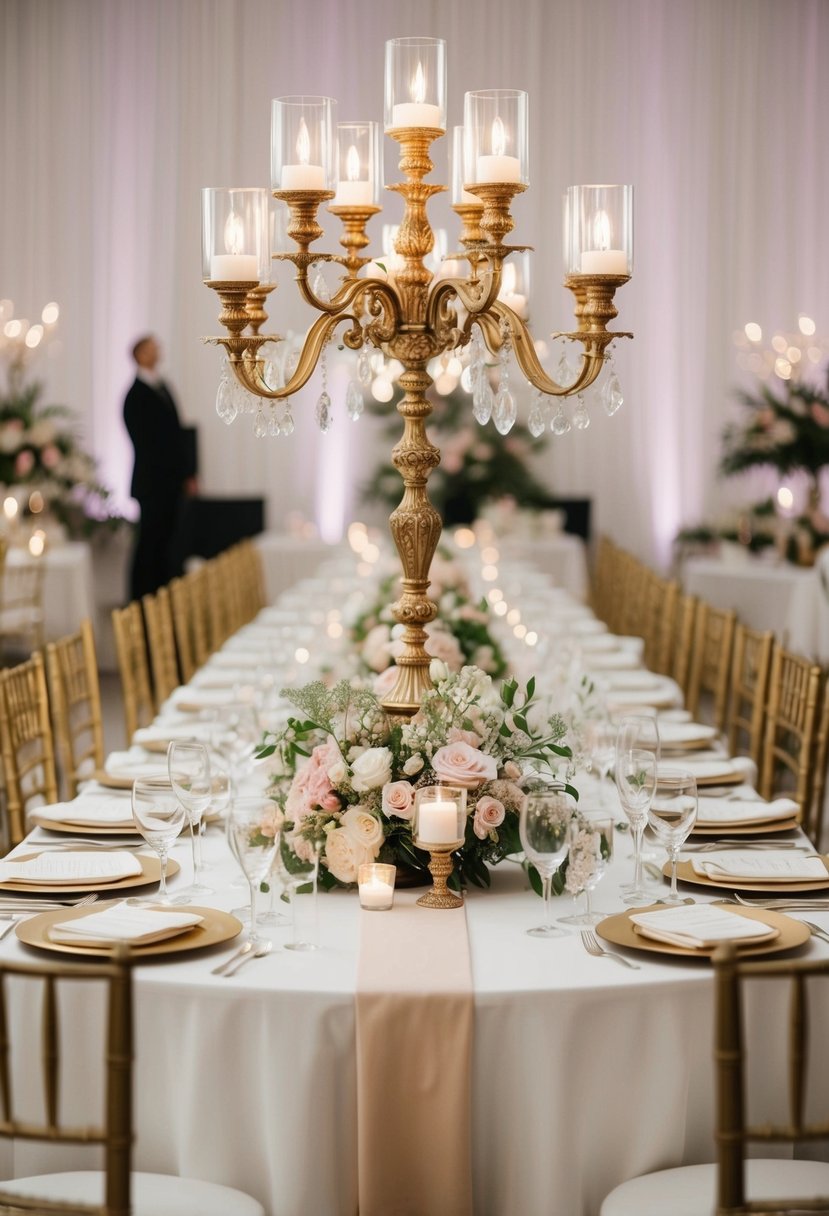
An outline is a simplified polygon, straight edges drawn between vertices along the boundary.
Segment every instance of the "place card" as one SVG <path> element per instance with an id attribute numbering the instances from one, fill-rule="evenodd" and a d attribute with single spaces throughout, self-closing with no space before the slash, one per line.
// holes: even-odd
<path id="1" fill-rule="evenodd" d="M 759 921 L 747 918 L 711 904 L 683 906 L 650 912 L 632 914 L 630 918 L 637 933 L 652 939 L 690 949 L 707 948 L 726 941 L 752 941 L 770 940 L 779 935 L 779 930 Z"/>
<path id="2" fill-rule="evenodd" d="M 752 880 L 767 883 L 791 883 L 829 881 L 829 873 L 822 857 L 815 855 L 805 855 L 779 850 L 755 850 L 730 849 L 693 857 L 691 862 L 694 873 L 714 881 L 724 879 Z"/>
<path id="3" fill-rule="evenodd" d="M 202 917 L 194 913 L 166 911 L 134 907 L 122 902 L 110 908 L 68 921 L 54 924 L 49 928 L 48 935 L 50 940 L 56 943 L 105 947 L 121 943 L 137 946 L 159 941 L 185 933 L 202 922 Z"/>
<path id="4" fill-rule="evenodd" d="M 132 854 L 121 851 L 111 852 L 74 850 L 58 853 L 45 852 L 24 861 L 7 860 L 0 863 L 0 883 L 13 883 L 57 885 L 71 885 L 113 882 L 138 875 L 143 872 L 140 860 Z"/>

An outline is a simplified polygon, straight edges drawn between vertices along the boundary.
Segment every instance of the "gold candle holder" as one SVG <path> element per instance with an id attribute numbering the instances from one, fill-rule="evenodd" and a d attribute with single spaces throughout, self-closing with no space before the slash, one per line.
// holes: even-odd
<path id="1" fill-rule="evenodd" d="M 344 230 L 339 242 L 346 250 L 346 256 L 340 261 L 354 277 L 361 267 L 369 262 L 371 258 L 361 257 L 359 252 L 369 244 L 370 240 L 365 231 L 368 221 L 381 210 L 378 206 L 372 205 L 357 206 L 332 204 L 328 208 L 329 212 L 342 220 Z"/>
<path id="2" fill-rule="evenodd" d="M 461 787 L 441 785 L 419 788 L 415 794 L 415 806 L 412 824 L 412 835 L 415 845 L 430 853 L 429 869 L 433 879 L 433 887 L 416 901 L 419 906 L 439 909 L 456 908 L 463 906 L 463 900 L 448 889 L 447 881 L 453 870 L 452 853 L 463 845 L 466 825 L 466 790 Z"/>

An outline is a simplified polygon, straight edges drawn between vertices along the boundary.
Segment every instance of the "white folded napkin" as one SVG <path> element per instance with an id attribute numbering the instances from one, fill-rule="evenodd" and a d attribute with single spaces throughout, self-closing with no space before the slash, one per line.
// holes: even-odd
<path id="1" fill-rule="evenodd" d="M 699 781 L 717 781 L 728 780 L 738 775 L 752 781 L 756 775 L 756 768 L 750 757 L 733 757 L 720 759 L 700 758 L 691 754 L 680 759 L 661 761 L 658 767 L 659 774 L 675 772 L 679 769 L 687 770 Z"/>
<path id="2" fill-rule="evenodd" d="M 175 690 L 165 705 L 181 711 L 183 706 L 193 707 L 198 710 L 214 708 L 225 704 L 232 700 L 230 692 L 234 686 L 230 685 L 230 691 L 227 687 L 220 689 L 197 689 L 190 686 L 184 686 Z"/>
<path id="3" fill-rule="evenodd" d="M 660 719 L 659 723 L 660 741 L 663 747 L 679 746 L 687 744 L 709 742 L 717 737 L 717 729 L 710 725 L 692 721 L 682 722 Z"/>
<path id="4" fill-rule="evenodd" d="M 622 690 L 642 690 L 658 688 L 662 682 L 661 677 L 654 673 L 643 669 L 631 669 L 603 674 L 597 672 L 593 673 L 595 679 L 605 684 L 610 691 L 615 692 Z"/>
<path id="5" fill-rule="evenodd" d="M 726 941 L 753 941 L 770 940 L 779 935 L 779 930 L 759 921 L 733 913 L 723 908 L 708 904 L 704 905 L 682 906 L 651 912 L 633 914 L 630 919 L 634 924 L 636 932 L 653 939 L 691 949 L 707 948 Z"/>
<path id="6" fill-rule="evenodd" d="M 635 689 L 618 689 L 608 691 L 606 699 L 609 708 L 614 709 L 626 705 L 658 708 L 662 706 L 677 704 L 681 699 L 681 691 L 671 678 L 661 677 L 655 687 Z"/>
<path id="7" fill-rule="evenodd" d="M 618 640 L 615 636 L 605 632 L 600 634 L 583 636 L 579 638 L 579 646 L 586 653 L 596 654 L 616 651 L 619 644 Z"/>
<path id="8" fill-rule="evenodd" d="M 582 647 L 584 666 L 598 676 L 617 671 L 629 669 L 638 669 L 641 665 L 636 655 L 627 650 L 621 650 L 603 653 L 599 652 L 593 655 L 584 652 L 584 647 Z"/>
<path id="9" fill-rule="evenodd" d="M 772 822 L 791 818 L 798 813 L 798 804 L 790 799 L 780 798 L 768 803 L 759 800 L 716 798 L 707 798 L 699 802 L 696 826 L 732 824 L 746 824 Z"/>
<path id="10" fill-rule="evenodd" d="M 695 873 L 713 880 L 727 879 L 741 879 L 780 884 L 825 881 L 829 884 L 829 873 L 822 858 L 816 855 L 806 855 L 780 850 L 747 850 L 734 849 L 694 856 L 691 861 Z"/>
<path id="11" fill-rule="evenodd" d="M 216 653 L 211 657 L 207 666 L 211 668 L 220 668 L 224 670 L 230 669 L 245 675 L 256 669 L 261 665 L 262 660 L 261 647 L 259 652 L 242 652 L 238 651 L 230 652 L 221 651 Z"/>
<path id="12" fill-rule="evenodd" d="M 138 729 L 133 736 L 134 742 L 139 745 L 164 742 L 174 739 L 194 739 L 200 741 L 207 741 L 215 729 L 215 724 L 211 722 L 191 722 L 171 722 L 161 723 Z"/>
<path id="13" fill-rule="evenodd" d="M 587 617 L 586 618 L 571 620 L 568 627 L 570 634 L 581 636 L 599 636 L 607 633 L 607 627 L 605 623 L 595 618 Z"/>
<path id="14" fill-rule="evenodd" d="M 128 852 L 118 851 L 110 852 L 73 850 L 59 853 L 42 853 L 26 861 L 6 860 L 0 862 L 0 882 L 33 884 L 66 885 L 113 882 L 142 874 L 142 865 L 138 858 Z"/>
<path id="15" fill-rule="evenodd" d="M 59 943 L 106 947 L 120 943 L 141 945 L 163 940 L 186 932 L 201 922 L 203 918 L 197 914 L 184 912 L 172 912 L 134 907 L 122 902 L 114 906 L 70 921 L 53 924 L 48 931 L 49 940 Z"/>
<path id="16" fill-rule="evenodd" d="M 244 669 L 243 673 L 238 673 L 232 669 L 218 670 L 206 667 L 195 673 L 187 688 L 193 692 L 213 692 L 223 694 L 226 699 L 229 692 L 233 691 L 237 684 L 251 678 L 251 669 Z"/>
<path id="17" fill-rule="evenodd" d="M 126 829 L 134 830 L 135 826 L 129 802 L 117 795 L 110 800 L 97 794 L 88 796 L 84 793 L 70 802 L 53 804 L 36 808 L 37 819 L 82 826 L 100 826 L 117 827 L 122 826 Z"/>

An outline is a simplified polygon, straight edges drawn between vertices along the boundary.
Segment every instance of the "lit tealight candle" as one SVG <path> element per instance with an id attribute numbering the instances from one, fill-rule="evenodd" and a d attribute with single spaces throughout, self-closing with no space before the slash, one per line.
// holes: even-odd
<path id="1" fill-rule="evenodd" d="M 492 123 L 491 134 L 492 155 L 478 155 L 476 163 L 476 179 L 478 183 L 520 182 L 520 163 L 517 157 L 505 155 L 506 147 L 506 133 L 502 119 L 497 115 Z"/>
<path id="2" fill-rule="evenodd" d="M 582 274 L 628 275 L 628 260 L 624 250 L 610 248 L 611 234 L 609 217 L 604 210 L 599 210 L 594 217 L 592 227 L 595 248 L 581 252 L 580 267 Z"/>
<path id="3" fill-rule="evenodd" d="M 296 142 L 297 164 L 287 164 L 282 166 L 280 183 L 282 191 L 295 190 L 325 190 L 325 176 L 323 166 L 310 163 L 310 138 L 305 118 L 301 117 L 299 124 L 299 129 Z"/>
<path id="4" fill-rule="evenodd" d="M 241 218 L 235 212 L 231 211 L 225 223 L 224 232 L 224 241 L 227 252 L 223 254 L 214 254 L 211 258 L 211 279 L 216 282 L 259 282 L 259 267 L 257 255 L 241 253 L 245 242 L 244 225 Z"/>
<path id="5" fill-rule="evenodd" d="M 393 105 L 393 129 L 417 127 L 433 129 L 443 129 L 440 119 L 440 108 L 436 105 L 425 103 L 426 85 L 422 64 L 418 63 L 417 69 L 413 78 L 410 91 L 411 101 Z"/>
<path id="6" fill-rule="evenodd" d="M 419 809 L 418 826 L 417 831 L 418 839 L 424 846 L 452 844 L 458 840 L 458 813 L 456 801 L 434 801 L 432 802 L 422 802 Z"/>
<path id="7" fill-rule="evenodd" d="M 387 910 L 393 906 L 394 886 L 376 877 L 371 877 L 368 881 L 359 883 L 359 897 L 361 906 L 366 909 L 373 910 Z"/>
<path id="8" fill-rule="evenodd" d="M 360 180 L 361 170 L 360 158 L 356 146 L 351 145 L 346 156 L 346 166 L 347 180 L 339 182 L 332 206 L 371 206 L 373 202 L 373 187 L 371 181 L 365 180 Z"/>

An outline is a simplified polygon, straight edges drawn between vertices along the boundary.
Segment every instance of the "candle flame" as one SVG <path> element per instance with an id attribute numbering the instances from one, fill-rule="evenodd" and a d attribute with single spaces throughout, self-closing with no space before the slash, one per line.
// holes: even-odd
<path id="1" fill-rule="evenodd" d="M 610 221 L 607 213 L 603 210 L 599 210 L 596 214 L 593 221 L 593 244 L 595 249 L 602 251 L 607 250 L 611 248 L 611 236 Z"/>
<path id="2" fill-rule="evenodd" d="M 506 133 L 503 121 L 500 116 L 496 116 L 492 124 L 491 132 L 492 156 L 504 156 L 506 149 Z"/>
<path id="3" fill-rule="evenodd" d="M 426 96 L 426 84 L 422 64 L 418 62 L 417 68 L 411 84 L 411 95 L 412 101 L 418 104 L 423 104 Z"/>
<path id="4" fill-rule="evenodd" d="M 304 117 L 301 116 L 296 144 L 296 151 L 299 163 L 303 165 L 308 165 L 310 161 L 310 138 L 308 128 Z"/>
<path id="5" fill-rule="evenodd" d="M 356 146 L 352 144 L 349 148 L 346 158 L 346 173 L 348 181 L 352 182 L 360 180 L 360 158 Z"/>
<path id="6" fill-rule="evenodd" d="M 515 294 L 516 288 L 516 267 L 514 263 L 508 263 L 503 267 L 501 281 L 501 288 L 499 292 L 499 297 L 503 299 L 507 296 Z"/>
<path id="7" fill-rule="evenodd" d="M 242 254 L 244 247 L 244 224 L 241 217 L 231 210 L 226 220 L 224 228 L 224 239 L 226 254 Z"/>

